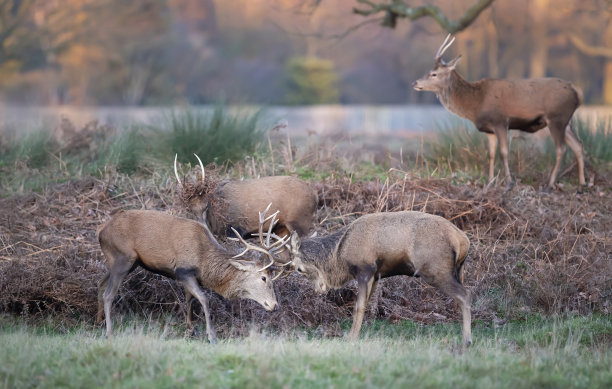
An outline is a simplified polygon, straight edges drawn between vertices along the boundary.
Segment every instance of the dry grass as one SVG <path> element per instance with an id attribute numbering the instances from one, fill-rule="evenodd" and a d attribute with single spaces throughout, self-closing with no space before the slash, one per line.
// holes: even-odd
<path id="1" fill-rule="evenodd" d="M 390 169 L 385 180 L 356 181 L 336 175 L 312 183 L 319 196 L 318 224 L 316 230 L 323 234 L 338 228 L 365 213 L 411 209 L 440 215 L 450 220 L 466 232 L 472 242 L 466 268 L 466 284 L 472 290 L 474 318 L 486 320 L 515 318 L 535 313 L 612 313 L 612 237 L 612 204 L 607 195 L 609 182 L 582 195 L 558 191 L 548 194 L 537 192 L 530 186 L 518 185 L 510 193 L 496 187 L 485 194 L 477 184 L 452 185 L 448 179 L 421 179 L 408 172 Z M 126 176 L 116 175 L 102 180 L 91 178 L 50 186 L 40 194 L 34 193 L 0 199 L 0 311 L 20 315 L 33 322 L 52 315 L 67 323 L 92 323 L 96 308 L 97 283 L 105 271 L 104 259 L 95 238 L 96 227 L 119 209 L 138 208 L 165 210 L 181 214 L 180 195 L 175 193 L 174 178 L 154 174 L 152 179 L 136 181 Z M 210 292 L 211 308 L 218 332 L 225 336 L 245 335 L 253 324 L 272 331 L 290 332 L 300 329 L 311 329 L 325 336 L 341 335 L 346 320 L 350 318 L 355 295 L 354 285 L 318 296 L 305 280 L 295 274 L 277 283 L 277 293 L 282 309 L 269 314 L 252 301 L 227 301 Z M 383 318 L 392 321 L 408 319 L 426 323 L 456 321 L 458 316 L 452 301 L 417 279 L 395 277 L 382 281 L 370 304 L 366 319 Z M 181 324 L 183 291 L 171 280 L 138 269 L 123 284 L 113 309 L 118 312 L 155 317 L 172 313 Z"/>

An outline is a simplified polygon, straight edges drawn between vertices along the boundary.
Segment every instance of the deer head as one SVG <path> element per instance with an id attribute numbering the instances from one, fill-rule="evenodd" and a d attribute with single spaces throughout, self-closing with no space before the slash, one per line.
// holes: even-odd
<path id="1" fill-rule="evenodd" d="M 461 54 L 447 63 L 442 58 L 442 56 L 447 49 L 451 46 L 455 39 L 454 37 L 449 41 L 451 35 L 449 34 L 436 53 L 435 58 L 434 66 L 426 75 L 412 83 L 413 89 L 420 91 L 429 91 L 437 93 L 446 88 L 450 85 L 451 73 L 456 67 L 461 58 Z"/>

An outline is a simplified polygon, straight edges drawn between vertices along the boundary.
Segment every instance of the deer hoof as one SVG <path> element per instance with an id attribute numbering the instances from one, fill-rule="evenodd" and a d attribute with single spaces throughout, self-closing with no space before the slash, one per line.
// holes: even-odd
<path id="1" fill-rule="evenodd" d="M 586 184 L 582 184 L 584 185 L 579 185 L 576 192 L 578 194 L 582 194 L 588 191 L 588 185 Z"/>

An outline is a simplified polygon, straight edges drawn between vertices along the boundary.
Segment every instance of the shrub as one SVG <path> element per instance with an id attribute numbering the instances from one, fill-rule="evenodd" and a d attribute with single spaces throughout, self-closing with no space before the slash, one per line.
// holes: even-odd
<path id="1" fill-rule="evenodd" d="M 17 160 L 25 162 L 27 166 L 33 169 L 39 169 L 45 166 L 49 160 L 50 154 L 57 146 L 56 142 L 48 131 L 37 131 L 28 134 L 24 137 L 13 142 L 13 144 L 9 145 L 9 151 L 3 160 L 8 164 Z"/>
<path id="2" fill-rule="evenodd" d="M 338 102 L 339 93 L 337 84 L 338 80 L 338 76 L 332 61 L 314 57 L 293 57 L 287 62 L 288 90 L 286 101 L 289 104 L 329 104 Z"/>
<path id="3" fill-rule="evenodd" d="M 153 127 L 155 134 L 154 138 L 158 143 L 155 147 L 159 152 L 161 160 L 171 160 L 176 152 L 181 162 L 193 162 L 193 153 L 197 154 L 205 164 L 213 162 L 237 161 L 254 152 L 262 141 L 265 133 L 258 125 L 261 112 L 230 114 L 218 106 L 212 113 L 189 110 L 177 112 L 172 112 L 163 127 Z"/>
<path id="4" fill-rule="evenodd" d="M 583 143 L 583 147 L 588 158 L 589 158 L 595 162 L 612 162 L 612 132 L 610 129 L 612 125 L 612 118 L 605 118 L 592 121 L 584 120 L 576 120 L 573 126 L 573 128 L 579 138 Z"/>

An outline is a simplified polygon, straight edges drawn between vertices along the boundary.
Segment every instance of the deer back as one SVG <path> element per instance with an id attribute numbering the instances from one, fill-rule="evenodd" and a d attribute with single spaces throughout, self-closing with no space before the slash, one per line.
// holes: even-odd
<path id="1" fill-rule="evenodd" d="M 192 220 L 176 217 L 162 212 L 137 210 L 130 210 L 118 214 L 104 224 L 99 233 L 100 246 L 130 255 L 135 255 L 140 259 L 145 267 L 172 274 L 179 267 L 200 267 L 203 258 L 225 251 L 215 240 L 210 238 L 209 233 L 203 225 Z"/>
<path id="2" fill-rule="evenodd" d="M 278 224 L 295 230 L 301 235 L 305 234 L 312 228 L 317 201 L 316 195 L 307 183 L 297 178 L 288 176 L 273 176 L 256 179 L 252 179 L 241 181 L 231 181 L 224 183 L 218 187 L 217 196 L 222 200 L 213 202 L 208 216 L 213 232 L 220 234 L 225 233 L 227 225 L 233 226 L 242 232 L 251 232 L 256 231 L 259 225 L 259 212 L 264 210 L 272 202 L 271 212 L 280 211 Z"/>

